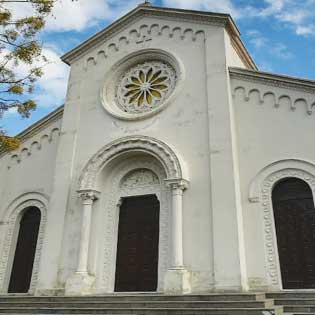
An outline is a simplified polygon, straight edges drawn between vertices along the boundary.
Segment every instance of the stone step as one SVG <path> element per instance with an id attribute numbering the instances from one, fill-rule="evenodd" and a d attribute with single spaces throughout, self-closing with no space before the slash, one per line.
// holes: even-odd
<path id="1" fill-rule="evenodd" d="M 230 293 L 222 294 L 218 293 L 218 294 L 178 295 L 149 294 L 114 294 L 102 295 L 69 297 L 55 296 L 44 296 L 36 297 L 38 296 L 14 295 L 12 294 L 0 296 L 0 302 L 9 302 L 13 301 L 26 302 L 30 301 L 61 302 L 75 302 L 79 301 L 94 302 L 103 301 L 101 302 L 128 301 L 141 301 L 145 300 L 154 301 L 261 301 L 265 299 L 265 293 L 259 293 L 255 294 L 251 293 Z"/>
<path id="2" fill-rule="evenodd" d="M 310 292 L 306 291 L 293 291 L 291 292 L 282 292 L 266 293 L 266 297 L 270 299 L 297 299 L 301 298 L 310 299 L 315 299 L 315 293 L 314 291 Z"/>
<path id="3" fill-rule="evenodd" d="M 292 313 L 315 313 L 315 305 L 283 305 L 284 309 L 285 312 Z"/>
<path id="4" fill-rule="evenodd" d="M 14 301 L 8 302 L 0 302 L 0 307 L 3 308 L 27 307 L 40 308 L 55 308 L 59 307 L 76 308 L 76 307 L 83 308 L 153 308 L 270 308 L 274 306 L 274 300 L 265 300 L 263 301 L 131 301 L 125 301 L 105 302 L 101 301 L 93 302 L 88 301 L 64 302 L 19 302 Z"/>
<path id="5" fill-rule="evenodd" d="M 277 299 L 275 301 L 276 306 L 277 305 L 314 305 L 315 307 L 315 299 L 299 298 L 288 298 L 284 299 L 281 298 Z"/>
<path id="6" fill-rule="evenodd" d="M 87 314 L 91 315 L 95 314 L 130 315 L 201 315 L 267 315 L 272 314 L 279 315 L 283 315 L 283 307 L 276 306 L 270 309 L 264 308 L 190 308 L 136 308 L 132 309 L 126 308 L 78 308 L 28 308 L 25 307 L 21 308 L 0 308 L 0 314 L 60 314 L 64 315 L 73 314 L 81 314 L 79 315 Z"/>

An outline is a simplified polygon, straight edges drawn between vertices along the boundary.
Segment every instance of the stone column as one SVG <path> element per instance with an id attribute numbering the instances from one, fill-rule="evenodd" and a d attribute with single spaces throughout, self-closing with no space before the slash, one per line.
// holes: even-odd
<path id="1" fill-rule="evenodd" d="M 92 190 L 82 190 L 78 191 L 79 195 L 82 201 L 82 216 L 80 236 L 79 258 L 78 263 L 77 269 L 73 276 L 67 281 L 66 286 L 66 295 L 83 295 L 92 293 L 92 287 L 95 280 L 93 276 L 89 274 L 88 270 L 89 248 L 90 238 L 91 224 L 93 204 L 95 200 L 98 200 L 99 192 Z"/>
<path id="2" fill-rule="evenodd" d="M 169 188 L 170 186 L 172 197 L 171 222 L 171 246 L 172 250 L 171 257 L 171 266 L 168 270 L 166 274 L 165 281 L 165 293 L 173 294 L 177 294 L 188 293 L 191 291 L 190 284 L 190 273 L 186 270 L 184 266 L 183 255 L 183 219 L 182 221 L 183 213 L 183 192 L 188 186 L 188 182 L 184 180 L 181 179 L 177 180 L 165 180 Z"/>

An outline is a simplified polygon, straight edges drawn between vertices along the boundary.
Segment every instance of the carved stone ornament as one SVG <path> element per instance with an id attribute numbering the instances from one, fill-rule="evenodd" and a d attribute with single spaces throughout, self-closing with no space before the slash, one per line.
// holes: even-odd
<path id="1" fill-rule="evenodd" d="M 189 186 L 189 182 L 187 180 L 175 178 L 176 179 L 166 179 L 165 182 L 166 186 L 171 188 L 173 190 L 179 189 L 180 190 L 186 190 Z"/>
<path id="2" fill-rule="evenodd" d="M 272 192 L 275 184 L 283 179 L 292 177 L 301 179 L 309 185 L 314 195 L 315 189 L 315 165 L 307 161 L 295 159 L 287 159 L 273 162 L 262 169 L 254 178 L 249 188 L 249 202 L 257 204 L 257 211 L 259 208 L 262 217 L 264 236 L 265 258 L 266 273 L 268 286 L 272 290 L 282 290 L 282 283 L 277 244 L 276 229 L 273 210 L 272 199 Z"/>
<path id="3" fill-rule="evenodd" d="M 160 49 L 141 49 L 124 57 L 111 67 L 105 74 L 104 82 L 101 91 L 101 99 L 103 107 L 108 113 L 116 118 L 124 120 L 139 120 L 151 117 L 164 109 L 172 103 L 181 90 L 185 75 L 184 67 L 182 62 L 179 57 Z"/>
<path id="4" fill-rule="evenodd" d="M 79 190 L 78 192 L 79 196 L 83 202 L 83 203 L 88 202 L 92 202 L 98 199 L 100 193 L 98 191 L 92 190 Z"/>
<path id="5" fill-rule="evenodd" d="M 110 183 L 108 192 L 104 202 L 104 220 L 105 224 L 104 229 L 103 266 L 101 278 L 102 280 L 102 288 L 100 292 L 111 293 L 114 291 L 117 242 L 118 238 L 118 234 L 119 212 L 118 208 L 121 204 L 122 198 L 126 197 L 146 195 L 151 194 L 155 194 L 159 200 L 160 204 L 160 220 L 159 243 L 158 286 L 157 291 L 162 291 L 164 287 L 164 279 L 169 263 L 170 252 L 169 251 L 169 226 L 170 204 L 170 193 L 169 188 L 164 185 L 164 179 L 167 175 L 161 164 L 148 156 L 140 157 L 130 159 L 119 165 L 119 168 L 114 172 L 114 176 L 109 179 Z M 142 180 L 135 185 L 125 185 L 125 183 L 131 183 L 130 179 L 150 173 L 150 178 L 153 174 L 155 184 L 149 185 L 142 185 Z"/>
<path id="6" fill-rule="evenodd" d="M 179 179 L 183 178 L 182 168 L 177 156 L 172 149 L 162 142 L 156 139 L 145 136 L 130 136 L 118 139 L 110 143 L 99 150 L 89 161 L 83 170 L 79 180 L 79 184 L 80 190 L 93 190 L 96 185 L 97 175 L 102 168 L 113 158 L 128 152 L 146 152 L 150 155 L 158 157 L 165 167 L 167 178 Z"/>
<path id="7" fill-rule="evenodd" d="M 116 101 L 118 105 L 124 112 L 131 113 L 141 113 L 153 110 L 159 106 L 168 98 L 175 87 L 176 83 L 176 72 L 170 65 L 165 62 L 157 61 L 148 61 L 134 66 L 122 75 L 117 87 L 116 94 Z"/>
<path id="8" fill-rule="evenodd" d="M 272 191 L 275 184 L 282 179 L 287 178 L 293 177 L 298 178 L 306 182 L 310 187 L 314 195 L 315 185 L 315 176 L 303 170 L 299 169 L 283 169 L 275 172 L 271 174 L 262 182 L 261 192 L 261 206 L 263 210 L 264 226 L 265 253 L 266 261 L 268 282 L 271 287 L 274 287 L 275 290 L 281 289 L 281 278 L 280 265 L 276 237 L 276 231 L 273 211 L 272 202 Z"/>
<path id="9" fill-rule="evenodd" d="M 122 188 L 132 188 L 140 186 L 140 187 L 145 186 L 152 185 L 156 185 L 160 184 L 159 179 L 155 173 L 148 169 L 138 169 L 133 171 L 132 171 L 125 176 L 120 184 L 121 189 Z"/>
<path id="10" fill-rule="evenodd" d="M 9 216 L 8 222 L 5 222 L 5 234 L 4 243 L 1 255 L 0 264 L 0 293 L 6 293 L 8 287 L 11 270 L 10 262 L 12 263 L 13 259 L 12 255 L 14 255 L 15 251 L 11 249 L 16 245 L 15 241 L 15 236 L 18 232 L 17 227 L 19 222 L 19 218 L 23 216 L 22 215 L 24 210 L 30 207 L 35 207 L 39 209 L 41 213 L 41 218 L 35 254 L 31 279 L 30 287 L 28 293 L 32 295 L 35 291 L 37 285 L 38 279 L 40 261 L 44 238 L 45 229 L 47 217 L 47 210 L 45 205 L 41 201 L 37 200 L 27 200 L 16 207 L 13 211 Z"/>

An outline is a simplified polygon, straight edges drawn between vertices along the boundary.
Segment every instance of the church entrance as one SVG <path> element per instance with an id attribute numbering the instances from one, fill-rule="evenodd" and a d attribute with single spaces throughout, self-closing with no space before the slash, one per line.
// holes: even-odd
<path id="1" fill-rule="evenodd" d="M 41 217 L 41 213 L 39 209 L 35 207 L 29 207 L 24 213 L 21 219 L 19 229 L 18 237 L 12 268 L 8 291 L 10 293 L 27 293 L 30 287 L 37 242 L 40 223 Z"/>
<path id="2" fill-rule="evenodd" d="M 155 195 L 147 195 L 141 196 L 124 198 L 120 208 L 118 234 L 117 256 L 116 263 L 115 292 L 145 291 L 156 291 L 158 283 L 158 263 L 159 241 L 159 223 L 160 205 L 159 201 Z"/>
<path id="3" fill-rule="evenodd" d="M 315 288 L 315 213 L 313 197 L 311 190 L 307 183 L 300 179 L 294 178 L 288 178 L 279 182 L 273 190 L 272 197 L 275 221 L 279 256 L 283 286 L 284 289 L 306 289 Z"/>

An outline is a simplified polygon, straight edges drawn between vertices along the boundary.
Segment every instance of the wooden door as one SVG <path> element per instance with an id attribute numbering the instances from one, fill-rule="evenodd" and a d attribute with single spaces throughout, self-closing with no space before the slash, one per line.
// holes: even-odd
<path id="1" fill-rule="evenodd" d="M 284 289 L 302 289 L 315 288 L 315 213 L 313 197 L 311 190 L 307 183 L 297 178 L 288 178 L 278 183 L 274 189 L 272 197 L 276 229 L 278 249 L 279 255 L 282 279 Z"/>
<path id="2" fill-rule="evenodd" d="M 31 207 L 26 210 L 20 222 L 19 232 L 17 242 L 13 264 L 11 274 L 8 291 L 10 293 L 26 293 L 29 291 L 31 280 L 34 260 L 35 256 L 38 234 L 40 223 L 41 215 L 40 210 L 35 207 Z"/>
<path id="3" fill-rule="evenodd" d="M 115 292 L 140 291 L 157 291 L 158 269 L 159 230 L 159 201 L 155 195 L 147 195 L 145 196 L 125 198 L 120 208 L 117 252 L 116 269 Z"/>

